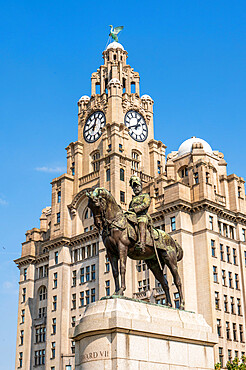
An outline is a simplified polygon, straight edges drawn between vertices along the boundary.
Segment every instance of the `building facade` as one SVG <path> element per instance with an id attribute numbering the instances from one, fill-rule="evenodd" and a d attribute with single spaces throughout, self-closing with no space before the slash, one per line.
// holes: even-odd
<path id="1" fill-rule="evenodd" d="M 152 200 L 150 210 L 155 226 L 169 232 L 184 248 L 184 259 L 178 264 L 182 280 L 186 309 L 203 314 L 208 323 L 218 335 L 218 344 L 215 349 L 215 357 L 225 365 L 227 360 L 245 354 L 246 217 L 244 179 L 235 175 L 227 175 L 226 164 L 222 153 L 215 151 L 203 140 L 194 137 L 185 141 L 176 152 L 165 155 L 166 145 L 154 139 L 153 120 L 153 100 L 147 94 L 140 97 L 139 76 L 127 63 L 127 53 L 121 44 L 112 41 L 103 53 L 104 64 L 91 76 L 91 96 L 82 96 L 78 103 L 78 140 L 69 144 L 67 148 L 67 172 L 52 181 L 52 194 L 51 207 L 43 208 L 39 227 L 27 231 L 20 258 L 15 261 L 20 271 L 19 297 L 16 352 L 16 368 L 30 369 L 73 370 L 75 345 L 69 337 L 69 333 L 79 320 L 88 304 L 114 292 L 114 284 L 110 266 L 103 243 L 93 223 L 93 216 L 87 206 L 86 191 L 97 186 L 105 187 L 113 194 L 123 209 L 127 209 L 132 196 L 129 181 L 132 174 L 138 174 L 142 179 L 145 192 L 149 193 Z M 159 304 L 165 304 L 165 295 L 152 274 L 143 261 L 128 260 L 126 274 L 127 287 L 125 295 Z M 179 298 L 169 271 L 165 271 L 168 280 L 174 306 L 178 307 Z"/>

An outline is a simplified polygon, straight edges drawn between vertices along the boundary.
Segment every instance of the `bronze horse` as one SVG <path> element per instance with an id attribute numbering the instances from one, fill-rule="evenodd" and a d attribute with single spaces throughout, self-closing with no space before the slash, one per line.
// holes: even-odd
<path id="1" fill-rule="evenodd" d="M 167 306 L 172 306 L 168 283 L 163 273 L 164 266 L 167 265 L 171 272 L 179 294 L 180 302 L 180 309 L 184 309 L 184 302 L 180 277 L 178 271 L 177 262 L 181 260 L 183 256 L 183 251 L 181 247 L 172 237 L 161 230 L 158 230 L 159 234 L 164 236 L 162 245 L 157 249 L 158 259 L 153 246 L 153 239 L 152 244 L 146 240 L 146 249 L 144 253 L 134 248 L 137 241 L 137 232 L 135 238 L 129 237 L 129 223 L 125 214 L 120 206 L 116 202 L 111 193 L 104 188 L 97 188 L 93 191 L 87 192 L 88 202 L 88 206 L 92 211 L 95 225 L 101 233 L 103 241 L 107 251 L 107 255 L 111 264 L 115 285 L 115 295 L 123 295 L 126 288 L 125 279 L 127 257 L 136 260 L 144 260 L 149 268 L 153 273 L 155 277 L 160 283 L 165 293 Z M 121 287 L 119 281 L 118 261 L 120 260 Z M 162 269 L 161 268 L 159 262 L 161 263 Z"/>

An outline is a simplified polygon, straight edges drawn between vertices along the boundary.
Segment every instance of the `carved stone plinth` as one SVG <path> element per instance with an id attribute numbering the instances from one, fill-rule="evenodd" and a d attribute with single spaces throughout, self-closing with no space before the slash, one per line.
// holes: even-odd
<path id="1" fill-rule="evenodd" d="M 217 341 L 216 338 L 202 316 L 191 312 L 182 311 L 140 301 L 124 298 L 111 298 L 98 301 L 88 306 L 83 317 L 71 336 L 76 341 L 75 358 L 75 370 L 129 369 L 178 370 L 190 369 L 205 370 L 214 368 L 214 358 L 213 347 Z"/>

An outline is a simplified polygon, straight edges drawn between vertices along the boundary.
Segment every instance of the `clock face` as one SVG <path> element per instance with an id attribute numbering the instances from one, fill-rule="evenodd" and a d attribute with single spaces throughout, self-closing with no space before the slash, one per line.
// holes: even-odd
<path id="1" fill-rule="evenodd" d="M 139 142 L 141 142 L 145 141 L 148 135 L 148 129 L 145 120 L 141 114 L 133 110 L 131 110 L 126 113 L 125 118 L 125 124 L 129 129 L 129 133 L 131 137 L 135 140 Z"/>
<path id="2" fill-rule="evenodd" d="M 99 139 L 102 133 L 101 130 L 104 125 L 105 125 L 106 121 L 106 119 L 104 113 L 100 111 L 97 111 L 90 115 L 85 124 L 83 132 L 84 138 L 88 143 L 92 143 Z"/>

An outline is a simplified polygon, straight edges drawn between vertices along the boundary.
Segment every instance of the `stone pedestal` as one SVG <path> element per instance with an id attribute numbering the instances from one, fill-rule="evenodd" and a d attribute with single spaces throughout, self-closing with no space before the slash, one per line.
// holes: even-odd
<path id="1" fill-rule="evenodd" d="M 98 301 L 88 306 L 81 321 L 75 328 L 71 336 L 76 341 L 75 358 L 75 370 L 101 370 L 105 369 L 112 370 L 118 369 L 147 370 L 177 370 L 194 369 L 201 370 L 214 369 L 214 360 L 213 347 L 217 341 L 215 336 L 202 316 L 191 312 L 182 311 L 158 305 L 125 298 L 111 298 Z"/>

